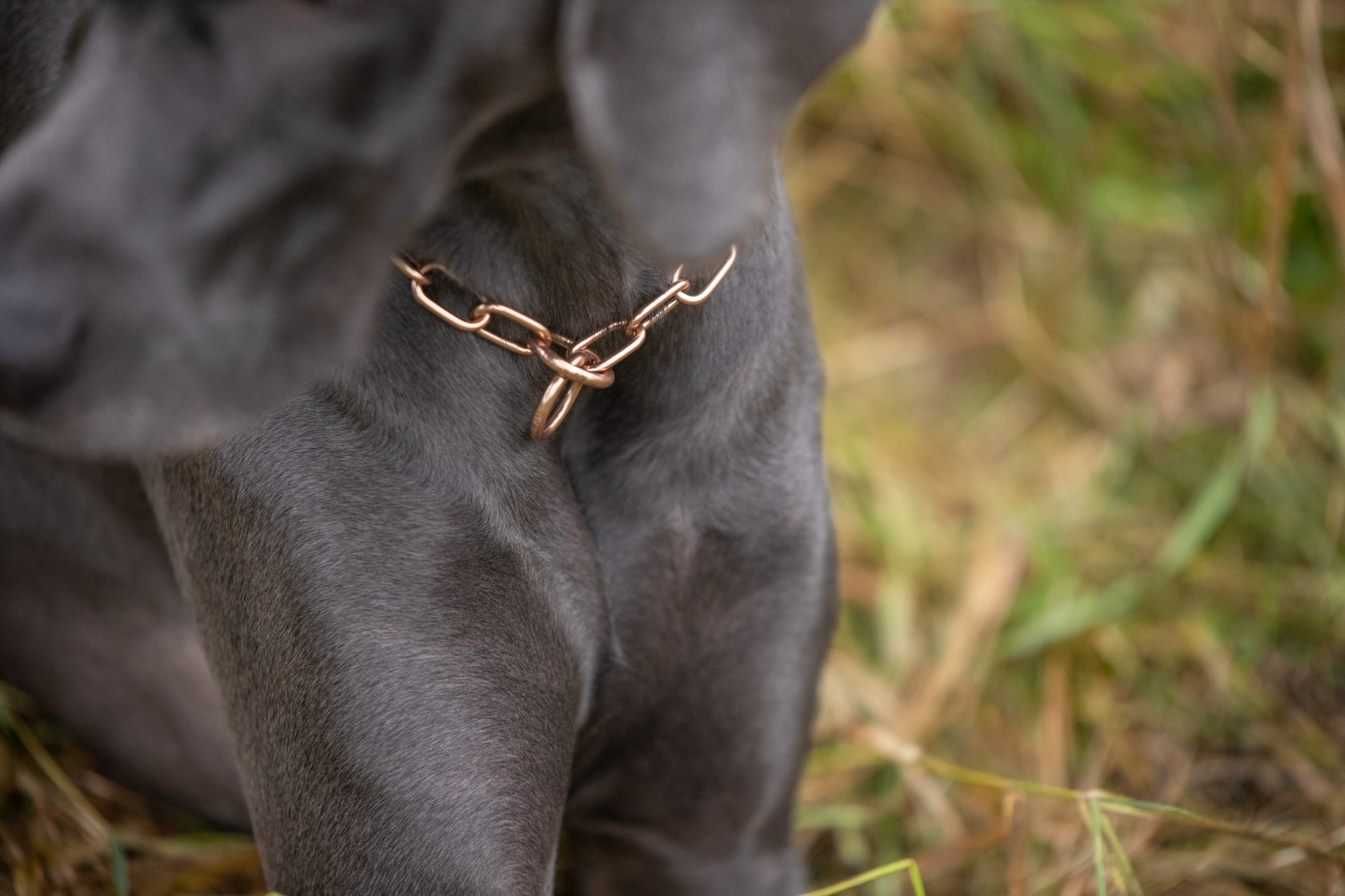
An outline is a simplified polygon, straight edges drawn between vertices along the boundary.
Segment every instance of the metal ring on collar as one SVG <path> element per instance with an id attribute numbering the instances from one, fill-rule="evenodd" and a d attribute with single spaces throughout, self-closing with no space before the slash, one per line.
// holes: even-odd
<path id="1" fill-rule="evenodd" d="M 615 375 L 610 369 L 596 372 L 561 356 L 551 349 L 548 344 L 536 340 L 531 343 L 532 352 L 550 369 L 558 376 L 570 382 L 599 390 L 607 389 L 614 383 Z M 585 360 L 594 356 L 585 350 L 583 356 Z M 577 352 L 571 357 L 581 357 Z"/>

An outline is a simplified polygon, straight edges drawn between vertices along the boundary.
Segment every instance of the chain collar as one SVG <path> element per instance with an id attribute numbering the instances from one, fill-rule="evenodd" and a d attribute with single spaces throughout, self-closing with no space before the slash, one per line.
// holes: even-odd
<path id="1" fill-rule="evenodd" d="M 675 271 L 667 288 L 630 318 L 609 324 L 578 341 L 563 336 L 531 317 L 507 305 L 493 302 L 474 292 L 442 264 L 433 263 L 418 265 L 404 256 L 394 256 L 392 263 L 408 279 L 412 296 L 422 307 L 459 331 L 475 335 L 513 354 L 538 359 L 553 375 L 531 420 L 530 435 L 535 440 L 548 440 L 559 430 L 585 388 L 608 389 L 615 381 L 615 367 L 638 351 L 645 343 L 649 330 L 680 306 L 700 306 L 717 290 L 737 260 L 737 246 L 731 248 L 727 259 L 699 292 L 691 292 L 691 281 L 683 277 L 683 266 Z M 445 281 L 479 298 L 469 318 L 461 318 L 445 308 L 432 294 L 436 280 Z M 518 342 L 489 328 L 497 317 L 527 331 L 526 342 Z M 625 343 L 605 358 L 594 348 L 609 337 L 625 336 Z"/>

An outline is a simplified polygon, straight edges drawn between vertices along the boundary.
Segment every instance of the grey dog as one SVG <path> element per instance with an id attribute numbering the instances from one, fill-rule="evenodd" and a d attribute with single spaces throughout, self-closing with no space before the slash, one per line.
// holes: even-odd
<path id="1" fill-rule="evenodd" d="M 774 148 L 798 96 L 862 33 L 874 0 L 333 0 L 0 0 L 0 601 L 0 675 L 30 693 L 124 777 L 216 820 L 254 830 L 270 884 L 292 896 L 320 893 L 550 894 L 563 833 L 570 887 L 579 894 L 795 894 L 805 883 L 791 845 L 792 805 L 833 615 L 833 547 L 819 433 L 820 368 Z M 582 335 L 629 316 L 665 288 L 678 261 L 701 283 L 735 240 L 741 257 L 711 303 L 668 316 L 604 391 L 589 391 L 553 441 L 529 440 L 526 421 L 549 376 L 543 368 L 448 327 L 417 305 L 387 259 L 396 252 L 443 264 L 473 293 L 495 297 L 566 334 Z"/>

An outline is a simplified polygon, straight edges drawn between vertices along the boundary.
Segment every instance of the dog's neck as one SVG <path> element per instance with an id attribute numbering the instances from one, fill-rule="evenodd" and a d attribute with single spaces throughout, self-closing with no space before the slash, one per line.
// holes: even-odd
<path id="1" fill-rule="evenodd" d="M 675 267 L 698 259 L 653 257 L 634 241 L 629 224 L 618 219 L 596 173 L 580 148 L 564 98 L 553 94 L 519 110 L 492 126 L 468 147 L 458 163 L 462 184 L 443 201 L 435 220 L 412 250 L 416 257 L 445 264 L 476 291 L 521 309 L 568 335 L 581 335 L 629 315 L 669 282 Z M 788 218 L 780 196 L 757 232 L 744 237 L 748 246 L 790 235 L 770 233 Z M 699 269 L 713 271 L 718 259 L 703 259 Z"/>
<path id="2" fill-rule="evenodd" d="M 613 213 L 596 179 L 555 115 L 541 117 L 541 126 L 512 124 L 506 151 L 481 152 L 482 164 L 464 166 L 475 175 L 443 201 L 433 222 L 407 250 L 417 261 L 443 264 L 472 291 L 528 314 L 565 337 L 581 337 L 628 317 L 668 287 L 675 264 L 640 251 Z M 766 220 L 741 243 L 742 258 L 709 304 L 672 315 L 651 330 L 645 346 L 617 372 L 620 387 L 608 393 L 638 413 L 691 414 L 727 381 L 746 391 L 746 373 L 779 375 L 784 359 L 809 376 L 814 375 L 810 329 L 797 323 L 808 314 L 794 249 L 794 237 L 782 191 L 777 189 Z M 398 371 L 414 367 L 417 373 L 391 392 L 420 395 L 432 414 L 444 407 L 443 396 L 462 388 L 468 370 L 489 369 L 487 385 L 476 381 L 470 388 L 517 390 L 519 406 L 502 423 L 522 431 L 549 375 L 536 360 L 504 353 L 444 324 L 413 301 L 405 279 L 390 271 L 389 304 L 374 357 L 381 383 L 398 380 Z M 455 314 L 469 317 L 474 296 L 447 292 L 443 300 Z M 693 280 L 715 270 L 712 260 L 689 268 Z"/>
<path id="3" fill-rule="evenodd" d="M 450 196 L 413 250 L 414 257 L 446 265 L 471 291 L 528 313 L 562 333 L 579 336 L 631 313 L 641 291 L 658 283 L 654 264 L 623 242 L 591 177 L 568 157 L 534 169 L 509 172 L 465 185 Z M 458 309 L 465 315 L 471 308 Z"/>

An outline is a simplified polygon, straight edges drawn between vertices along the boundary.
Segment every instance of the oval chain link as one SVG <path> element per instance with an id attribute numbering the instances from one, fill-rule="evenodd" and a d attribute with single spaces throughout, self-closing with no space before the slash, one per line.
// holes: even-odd
<path id="1" fill-rule="evenodd" d="M 451 274 L 440 264 L 429 264 L 415 271 L 417 276 L 410 278 L 411 291 L 417 302 L 437 317 L 460 331 L 480 334 L 491 321 L 489 313 L 483 316 L 475 313 L 470 321 L 462 318 L 449 311 L 427 293 L 427 289 L 433 281 L 433 274 L 438 273 L 451 279 Z"/>
<path id="2" fill-rule="evenodd" d="M 443 265 L 436 263 L 417 265 L 404 256 L 394 256 L 392 263 L 408 279 L 414 299 L 438 318 L 460 331 L 470 333 L 519 356 L 535 356 L 553 375 L 531 420 L 530 435 L 535 440 L 548 440 L 560 429 L 585 388 L 607 389 L 615 383 L 614 368 L 637 352 L 646 342 L 649 330 L 679 306 L 699 307 L 718 289 L 737 261 L 737 246 L 733 246 L 723 264 L 698 292 L 690 292 L 692 281 L 683 278 L 683 266 L 674 271 L 671 286 L 629 318 L 611 323 L 578 341 L 564 337 L 530 316 L 514 308 L 475 294 Z M 437 275 L 477 299 L 469 319 L 454 314 L 430 293 Z M 519 342 L 487 328 L 498 317 L 530 333 L 527 343 Z M 592 349 L 599 341 L 617 334 L 625 335 L 627 342 L 604 358 Z M 558 346 L 567 353 L 562 356 L 553 346 Z"/>
<path id="3" fill-rule="evenodd" d="M 532 337 L 527 344 L 514 341 L 483 328 L 477 331 L 477 335 L 498 346 L 514 353 L 525 357 L 534 354 L 533 345 L 549 346 L 555 339 L 550 329 L 533 318 L 508 306 L 496 303 L 480 303 L 473 309 L 473 320 L 483 317 L 488 321 L 495 316 L 505 319 L 530 332 Z"/>

